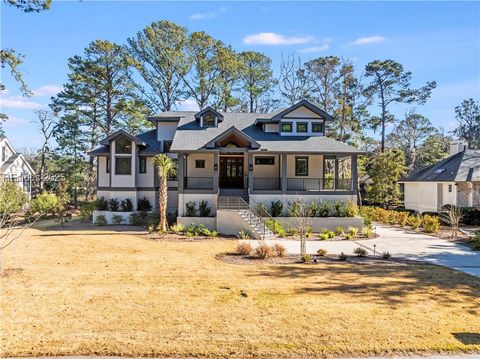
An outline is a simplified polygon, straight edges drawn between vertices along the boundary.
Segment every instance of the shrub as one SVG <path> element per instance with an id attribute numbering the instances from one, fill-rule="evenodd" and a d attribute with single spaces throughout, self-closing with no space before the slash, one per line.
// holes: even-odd
<path id="1" fill-rule="evenodd" d="M 323 228 L 321 232 L 321 233 L 325 234 L 329 234 L 327 233 L 330 232 L 330 230 L 326 228 Z"/>
<path id="2" fill-rule="evenodd" d="M 207 235 L 209 232 L 208 228 L 207 228 L 202 224 L 197 224 L 191 223 L 193 224 L 188 225 L 185 229 L 186 232 L 190 232 L 191 233 L 195 236 L 203 235 Z"/>
<path id="3" fill-rule="evenodd" d="M 245 231 L 240 231 L 237 236 L 240 239 L 247 240 L 245 239 L 250 239 L 252 238 L 251 234 L 247 231 L 243 230 Z"/>
<path id="4" fill-rule="evenodd" d="M 327 233 L 320 233 L 318 237 L 319 237 L 320 240 L 325 240 L 329 239 L 329 237 Z"/>
<path id="5" fill-rule="evenodd" d="M 272 246 L 272 250 L 275 255 L 279 257 L 284 257 L 285 253 L 286 255 L 286 251 L 285 247 L 279 244 L 275 244 Z"/>
<path id="6" fill-rule="evenodd" d="M 326 256 L 328 252 L 327 251 L 326 249 L 319 249 L 317 252 L 318 255 L 321 256 Z"/>
<path id="7" fill-rule="evenodd" d="M 132 212 L 133 210 L 133 205 L 132 201 L 128 198 L 126 199 L 121 201 L 121 208 L 123 212 Z"/>
<path id="8" fill-rule="evenodd" d="M 410 214 L 407 212 L 397 212 L 397 224 L 401 225 L 403 227 L 407 225 Z"/>
<path id="9" fill-rule="evenodd" d="M 185 230 L 185 226 L 184 225 L 180 223 L 173 224 L 175 225 L 170 226 L 170 230 L 174 233 L 177 234 L 181 233 Z"/>
<path id="10" fill-rule="evenodd" d="M 96 207 L 95 202 L 85 202 L 81 205 L 80 214 L 80 218 L 82 221 L 91 221 L 93 217 L 93 211 L 95 208 Z"/>
<path id="11" fill-rule="evenodd" d="M 208 201 L 204 200 L 203 200 L 199 202 L 199 215 L 202 217 L 206 217 L 210 216 L 211 209 L 212 208 L 208 206 Z"/>
<path id="12" fill-rule="evenodd" d="M 122 223 L 123 221 L 123 217 L 120 215 L 113 215 L 112 217 L 112 221 L 113 223 L 118 225 Z"/>
<path id="13" fill-rule="evenodd" d="M 100 211 L 104 211 L 108 210 L 108 203 L 106 199 L 103 197 L 99 197 L 101 198 L 97 198 L 95 202 L 95 209 Z"/>
<path id="14" fill-rule="evenodd" d="M 103 215 L 99 215 L 96 217 L 95 224 L 98 226 L 105 226 L 107 224 L 106 217 Z"/>
<path id="15" fill-rule="evenodd" d="M 338 226 L 335 229 L 335 234 L 339 236 L 343 235 L 345 230 L 344 231 L 344 227 Z"/>
<path id="16" fill-rule="evenodd" d="M 284 238 L 286 234 L 286 232 L 283 228 L 279 228 L 277 231 L 277 236 L 280 238 Z"/>
<path id="17" fill-rule="evenodd" d="M 55 214 L 55 210 L 59 203 L 59 197 L 54 193 L 45 192 L 38 195 L 32 202 L 32 212 L 36 213 L 49 214 Z"/>
<path id="18" fill-rule="evenodd" d="M 281 215 L 283 211 L 283 202 L 279 200 L 277 201 L 272 201 L 271 204 L 271 215 L 272 217 L 276 217 L 281 216 Z"/>
<path id="19" fill-rule="evenodd" d="M 204 235 L 211 238 L 214 238 L 218 236 L 218 232 L 215 230 L 210 231 L 209 229 L 204 229 L 202 233 Z"/>
<path id="20" fill-rule="evenodd" d="M 391 254 L 387 251 L 388 252 L 383 252 L 382 257 L 384 260 L 387 260 L 391 258 Z"/>
<path id="21" fill-rule="evenodd" d="M 348 234 L 345 234 L 344 239 L 347 240 L 351 240 L 352 239 L 352 235 Z"/>
<path id="22" fill-rule="evenodd" d="M 338 255 L 338 259 L 341 261 L 346 261 L 348 258 L 348 256 L 342 252 Z"/>
<path id="23" fill-rule="evenodd" d="M 330 204 L 327 202 L 321 202 L 319 206 L 319 208 L 318 212 L 320 217 L 328 217 L 330 213 Z"/>
<path id="24" fill-rule="evenodd" d="M 357 247 L 353 252 L 356 256 L 361 257 L 366 257 L 367 255 L 367 250 L 361 247 Z"/>
<path id="25" fill-rule="evenodd" d="M 150 211 L 152 208 L 152 206 L 149 200 L 146 197 L 140 198 L 137 203 L 137 210 L 140 211 Z"/>
<path id="26" fill-rule="evenodd" d="M 305 226 L 304 229 L 304 233 L 306 238 L 310 238 L 312 236 L 313 232 L 313 228 L 310 226 Z"/>
<path id="27" fill-rule="evenodd" d="M 336 201 L 333 206 L 334 208 L 334 216 L 337 217 L 346 217 L 347 210 L 347 206 L 344 202 Z"/>
<path id="28" fill-rule="evenodd" d="M 353 237 L 357 237 L 358 233 L 358 228 L 350 226 L 347 230 L 349 234 Z"/>
<path id="29" fill-rule="evenodd" d="M 253 249 L 250 243 L 239 243 L 237 247 L 237 253 L 241 254 L 242 255 L 250 255 L 253 251 Z"/>
<path id="30" fill-rule="evenodd" d="M 118 200 L 115 198 L 111 198 L 113 199 L 110 199 L 108 203 L 109 203 L 109 207 L 110 211 L 115 212 L 119 211 L 118 210 L 120 205 Z"/>
<path id="31" fill-rule="evenodd" d="M 301 203 L 297 201 L 296 201 L 292 203 L 289 203 L 288 214 L 289 217 L 300 217 L 301 215 Z"/>
<path id="32" fill-rule="evenodd" d="M 328 237 L 330 238 L 334 238 L 335 236 L 335 232 L 331 231 L 330 230 L 327 234 Z"/>
<path id="33" fill-rule="evenodd" d="M 372 228 L 368 227 L 369 226 L 364 226 L 362 229 L 362 233 L 368 238 L 372 238 L 374 233 L 373 232 Z"/>
<path id="34" fill-rule="evenodd" d="M 310 216 L 315 217 L 319 216 L 320 211 L 319 213 L 320 208 L 319 204 L 316 202 L 312 202 L 309 206 L 308 212 L 310 213 Z"/>
<path id="35" fill-rule="evenodd" d="M 259 216 L 260 215 L 262 217 L 269 217 L 270 215 L 268 209 L 265 204 L 261 203 L 257 205 L 256 210 Z"/>
<path id="36" fill-rule="evenodd" d="M 427 233 L 434 233 L 438 232 L 441 226 L 440 220 L 436 216 L 424 215 L 422 219 L 422 224 L 423 230 Z"/>
<path id="37" fill-rule="evenodd" d="M 283 235 L 285 235 L 285 231 L 281 224 L 277 221 L 272 219 L 266 219 L 265 222 L 266 227 L 271 230 L 274 234 L 278 234 L 279 232 L 283 232 Z"/>
<path id="38" fill-rule="evenodd" d="M 474 232 L 474 237 L 470 239 L 470 245 L 472 250 L 476 251 L 480 251 L 480 230 L 478 230 Z"/>
<path id="39" fill-rule="evenodd" d="M 255 251 L 256 254 L 260 259 L 264 259 L 270 257 L 272 254 L 272 248 L 265 244 L 262 244 L 258 246 Z"/>
<path id="40" fill-rule="evenodd" d="M 194 201 L 190 201 L 185 204 L 186 209 L 186 213 L 185 213 L 187 217 L 195 217 L 197 213 L 196 202 Z"/>
<path id="41" fill-rule="evenodd" d="M 298 229 L 294 227 L 289 227 L 291 228 L 288 228 L 286 233 L 288 237 L 289 236 L 294 236 L 298 234 Z"/>
<path id="42" fill-rule="evenodd" d="M 154 228 L 157 228 L 159 224 L 159 212 L 155 211 L 157 212 L 140 212 L 145 214 L 145 225 L 148 226 L 154 226 Z"/>
<path id="43" fill-rule="evenodd" d="M 148 215 L 147 212 L 134 212 L 129 215 L 129 220 L 130 224 L 137 226 L 146 226 L 147 224 L 147 219 Z"/>
<path id="44" fill-rule="evenodd" d="M 307 263 L 311 261 L 312 260 L 311 255 L 307 254 L 301 256 L 301 260 L 303 263 Z"/>
<path id="45" fill-rule="evenodd" d="M 411 226 L 414 230 L 418 229 L 421 225 L 422 224 L 422 220 L 420 216 L 416 214 L 409 216 L 407 220 L 407 224 Z"/>
<path id="46" fill-rule="evenodd" d="M 345 209 L 345 216 L 348 217 L 355 217 L 357 214 L 358 216 L 358 206 L 356 205 L 352 202 L 348 202 Z"/>

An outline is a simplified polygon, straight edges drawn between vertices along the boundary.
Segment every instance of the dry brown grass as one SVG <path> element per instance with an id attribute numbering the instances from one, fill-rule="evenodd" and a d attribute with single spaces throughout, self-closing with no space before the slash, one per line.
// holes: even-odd
<path id="1" fill-rule="evenodd" d="M 52 355 L 96 355 L 242 357 L 300 357 L 330 355 L 350 355 L 404 352 L 480 351 L 480 279 L 444 268 L 424 265 L 358 265 L 346 263 L 307 265 L 267 265 L 260 262 L 256 265 L 233 265 L 214 259 L 217 253 L 235 250 L 236 241 L 218 240 L 191 242 L 149 240 L 132 234 L 121 234 L 105 228 L 80 231 L 65 230 L 49 231 L 32 230 L 5 252 L 5 263 L 10 273 L 1 279 L 1 347 L 3 356 Z"/>

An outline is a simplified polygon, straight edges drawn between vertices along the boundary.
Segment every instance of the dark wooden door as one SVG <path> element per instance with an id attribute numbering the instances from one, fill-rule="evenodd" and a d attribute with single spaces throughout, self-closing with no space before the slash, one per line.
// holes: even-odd
<path id="1" fill-rule="evenodd" d="M 244 172 L 244 157 L 220 157 L 220 177 L 219 181 L 220 187 L 229 188 L 244 188 L 244 178 L 243 180 Z"/>

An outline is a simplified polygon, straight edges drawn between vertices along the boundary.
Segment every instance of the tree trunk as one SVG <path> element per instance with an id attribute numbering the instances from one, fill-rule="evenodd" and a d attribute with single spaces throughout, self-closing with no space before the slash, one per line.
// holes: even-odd
<path id="1" fill-rule="evenodd" d="M 159 211 L 160 215 L 159 222 L 159 231 L 164 232 L 167 230 L 167 220 L 166 215 L 167 215 L 166 211 L 168 195 L 167 192 L 167 178 L 163 176 L 160 177 L 159 199 Z"/>

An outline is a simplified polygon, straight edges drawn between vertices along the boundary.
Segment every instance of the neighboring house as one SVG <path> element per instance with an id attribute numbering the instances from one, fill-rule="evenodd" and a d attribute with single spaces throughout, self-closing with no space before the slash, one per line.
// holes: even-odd
<path id="1" fill-rule="evenodd" d="M 34 175 L 34 171 L 22 154 L 16 152 L 10 142 L 6 137 L 0 137 L 0 175 L 2 181 L 9 181 L 17 183 L 21 187 L 22 187 L 29 196 L 31 195 L 31 176 Z"/>
<path id="2" fill-rule="evenodd" d="M 475 207 L 480 206 L 480 150 L 467 150 L 463 144 L 453 143 L 450 152 L 450 156 L 433 165 L 416 172 L 401 180 L 400 183 L 404 183 L 404 196 L 405 208 L 414 210 L 420 212 L 432 211 L 436 212 L 441 210 L 442 206 L 449 204 L 459 207 Z"/>
<path id="3" fill-rule="evenodd" d="M 98 157 L 98 182 L 97 197 L 125 199 L 130 198 L 135 205 L 141 197 L 146 197 L 158 208 L 158 180 L 152 157 L 158 153 L 166 153 L 178 162 L 177 178 L 169 180 L 168 211 L 181 217 L 185 215 L 185 204 L 190 201 L 207 200 L 215 217 L 218 208 L 230 206 L 234 203 L 283 201 L 286 206 L 298 198 L 309 202 L 323 200 L 356 201 L 357 185 L 357 156 L 366 152 L 328 137 L 328 129 L 334 118 L 307 101 L 303 100 L 290 108 L 270 114 L 246 113 L 224 113 L 208 107 L 198 112 L 168 111 L 148 118 L 156 128 L 134 137 L 121 129 L 101 141 L 102 146 L 89 153 Z"/>

